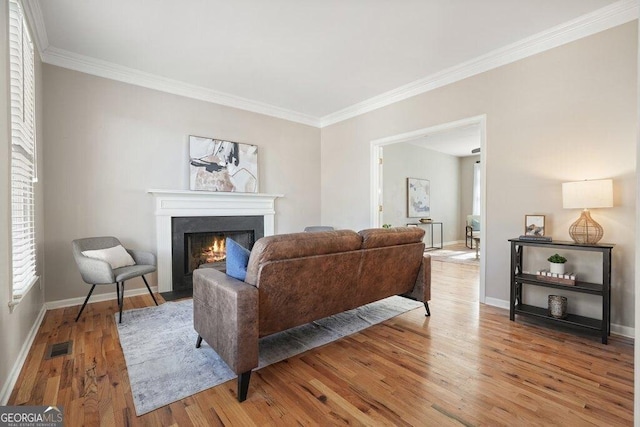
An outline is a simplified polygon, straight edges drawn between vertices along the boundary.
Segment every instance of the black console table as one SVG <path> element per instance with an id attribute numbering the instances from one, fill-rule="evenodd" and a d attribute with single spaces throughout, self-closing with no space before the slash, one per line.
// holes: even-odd
<path id="1" fill-rule="evenodd" d="M 442 249 L 443 247 L 443 222 L 438 222 L 431 221 L 427 222 L 406 223 L 407 226 L 429 226 L 430 246 L 425 246 L 425 250 Z M 433 226 L 438 224 L 440 228 L 440 237 L 439 246 L 434 246 L 434 235 Z"/>
<path id="2" fill-rule="evenodd" d="M 510 303 L 510 320 L 514 322 L 516 314 L 539 318 L 558 323 L 575 326 L 600 332 L 602 343 L 606 345 L 610 331 L 611 266 L 613 244 L 578 244 L 573 242 L 561 241 L 546 242 L 540 241 L 526 241 L 517 239 L 510 239 L 511 245 L 511 280 Z M 600 252 L 602 256 L 602 283 L 593 283 L 576 281 L 575 286 L 569 286 L 557 283 L 539 280 L 535 274 L 523 274 L 523 247 L 537 248 L 555 248 L 576 251 L 585 251 Z M 531 285 L 601 296 L 602 300 L 602 319 L 596 319 L 572 314 L 568 314 L 566 318 L 562 319 L 555 318 L 550 316 L 546 307 L 539 307 L 527 305 L 523 302 L 522 291 L 523 285 Z"/>

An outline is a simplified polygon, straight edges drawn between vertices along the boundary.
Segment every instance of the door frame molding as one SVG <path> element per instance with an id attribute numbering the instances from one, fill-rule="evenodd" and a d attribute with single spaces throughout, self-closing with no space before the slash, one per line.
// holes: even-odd
<path id="1" fill-rule="evenodd" d="M 379 209 L 383 199 L 382 176 L 380 161 L 383 157 L 383 146 L 410 141 L 433 133 L 440 132 L 474 124 L 480 125 L 481 191 L 481 217 L 480 238 L 483 245 L 483 255 L 480 259 L 479 296 L 479 303 L 485 303 L 486 298 L 485 285 L 486 250 L 484 245 L 486 245 L 486 176 L 487 165 L 486 122 L 486 114 L 484 114 L 459 120 L 386 137 L 370 141 L 370 227 L 377 228 L 381 226 L 381 217 Z"/>

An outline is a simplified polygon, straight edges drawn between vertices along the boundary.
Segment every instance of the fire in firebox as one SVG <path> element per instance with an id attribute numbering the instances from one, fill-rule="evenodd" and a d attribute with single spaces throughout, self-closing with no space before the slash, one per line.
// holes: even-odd
<path id="1" fill-rule="evenodd" d="M 224 270 L 226 255 L 226 239 L 225 235 L 218 233 L 197 233 L 189 236 L 188 243 L 188 251 L 189 255 L 188 264 L 188 272 L 190 273 L 204 264 L 208 264 L 212 267 Z"/>
<path id="2" fill-rule="evenodd" d="M 203 248 L 202 255 L 205 259 L 205 263 L 211 263 L 221 261 L 226 258 L 226 241 L 224 237 L 214 237 L 213 241 L 211 246 Z"/>

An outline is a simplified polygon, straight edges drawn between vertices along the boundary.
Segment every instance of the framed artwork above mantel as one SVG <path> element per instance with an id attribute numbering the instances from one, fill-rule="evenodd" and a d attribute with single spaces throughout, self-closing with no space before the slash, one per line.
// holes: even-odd
<path id="1" fill-rule="evenodd" d="M 189 136 L 190 168 L 190 189 L 198 191 L 229 192 L 258 193 L 258 146 L 205 137 Z"/>

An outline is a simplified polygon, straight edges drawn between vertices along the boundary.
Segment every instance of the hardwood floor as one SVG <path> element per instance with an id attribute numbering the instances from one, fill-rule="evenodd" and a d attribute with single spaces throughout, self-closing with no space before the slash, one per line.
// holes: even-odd
<path id="1" fill-rule="evenodd" d="M 609 345 L 602 345 L 597 336 L 581 336 L 520 321 L 510 323 L 507 310 L 477 304 L 477 267 L 433 260 L 432 317 L 424 317 L 424 309 L 417 309 L 338 341 L 262 369 L 253 373 L 247 401 L 238 404 L 233 380 L 139 417 L 135 413 L 125 364 L 113 318 L 117 308 L 116 301 L 90 304 L 78 323 L 74 322 L 78 307 L 48 311 L 10 399 L 9 405 L 64 405 L 66 426 L 265 425 L 439 425 L 443 426 L 508 425 L 633 425 L 633 340 L 612 335 Z M 47 345 L 73 339 L 73 355 L 44 360 L 43 356 Z M 126 309 L 153 305 L 149 295 L 125 299 Z"/>

